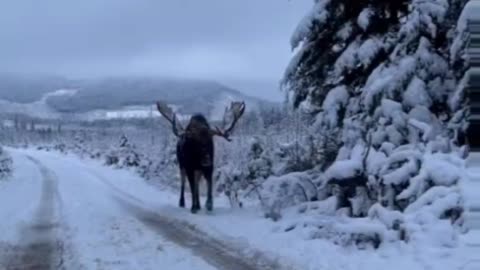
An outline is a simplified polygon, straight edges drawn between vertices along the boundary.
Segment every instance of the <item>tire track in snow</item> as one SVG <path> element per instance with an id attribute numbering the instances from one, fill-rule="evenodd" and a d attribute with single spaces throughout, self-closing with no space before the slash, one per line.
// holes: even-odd
<path id="1" fill-rule="evenodd" d="M 141 200 L 123 191 L 111 184 L 103 177 L 89 170 L 89 174 L 100 180 L 112 190 L 114 199 L 126 210 L 149 228 L 159 233 L 166 239 L 184 248 L 188 249 L 194 254 L 198 256 L 211 265 L 218 269 L 227 270 L 272 270 L 293 269 L 280 264 L 278 261 L 269 258 L 260 251 L 249 250 L 248 254 L 230 246 L 218 239 L 208 236 L 208 234 L 200 230 L 193 225 L 183 221 L 157 213 L 145 206 Z"/>
<path id="2" fill-rule="evenodd" d="M 22 237 L 21 242 L 15 245 L 10 245 L 5 248 L 6 254 L 5 258 L 2 258 L 1 265 L 7 270 L 31 270 L 36 269 L 40 270 L 57 269 L 61 269 L 63 264 L 63 258 L 64 246 L 62 241 L 58 239 L 57 232 L 60 226 L 58 219 L 58 213 L 60 209 L 60 199 L 58 191 L 57 179 L 54 173 L 41 164 L 38 160 L 28 156 L 27 158 L 38 166 L 42 177 L 42 187 L 40 200 L 31 222 L 26 226 L 20 229 L 20 234 Z"/>

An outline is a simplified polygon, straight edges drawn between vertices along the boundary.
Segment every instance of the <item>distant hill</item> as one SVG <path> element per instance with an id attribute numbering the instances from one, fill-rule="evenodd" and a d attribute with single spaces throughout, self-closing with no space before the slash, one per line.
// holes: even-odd
<path id="1" fill-rule="evenodd" d="M 4 73 L 0 73 L 0 100 L 18 103 L 31 103 L 39 100 L 47 93 L 63 88 L 68 88 L 71 86 L 72 82 L 62 77 L 52 76 L 32 76 L 34 75 L 25 76 L 16 74 Z"/>
<path id="2" fill-rule="evenodd" d="M 39 115 L 43 118 L 57 118 L 63 115 L 83 115 L 83 118 L 95 118 L 134 115 L 138 117 L 146 116 L 156 100 L 163 100 L 177 107 L 182 114 L 189 114 L 200 112 L 212 117 L 216 118 L 223 114 L 224 107 L 232 100 L 245 100 L 250 110 L 263 106 L 274 106 L 269 102 L 248 96 L 236 90 L 213 81 L 172 79 L 144 77 L 120 77 L 90 80 L 71 80 L 53 77 L 36 78 L 15 76 L 9 76 L 2 74 L 0 80 L 0 112 L 9 113 L 23 112 L 30 115 Z M 134 113 L 128 113 L 133 108 Z"/>

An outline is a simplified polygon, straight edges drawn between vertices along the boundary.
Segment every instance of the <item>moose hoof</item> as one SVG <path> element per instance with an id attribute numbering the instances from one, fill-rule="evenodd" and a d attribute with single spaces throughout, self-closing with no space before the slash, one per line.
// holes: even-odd
<path id="1" fill-rule="evenodd" d="M 179 203 L 179 207 L 184 208 L 185 208 L 185 202 L 184 201 L 180 201 Z"/>
<path id="2" fill-rule="evenodd" d="M 213 209 L 213 203 L 209 202 L 211 203 L 207 202 L 206 204 L 206 208 L 208 211 L 212 211 Z"/>
<path id="3" fill-rule="evenodd" d="M 192 214 L 196 214 L 197 213 L 199 209 L 193 208 L 192 207 L 191 212 Z"/>

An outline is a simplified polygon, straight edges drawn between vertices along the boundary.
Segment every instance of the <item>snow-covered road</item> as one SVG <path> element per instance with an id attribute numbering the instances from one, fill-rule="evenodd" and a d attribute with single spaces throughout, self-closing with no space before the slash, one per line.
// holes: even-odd
<path id="1" fill-rule="evenodd" d="M 3 248 L 5 250 L 3 262 L 7 269 L 42 269 L 57 268 L 62 265 L 63 249 L 64 244 L 61 239 L 57 234 L 61 220 L 60 215 L 60 204 L 57 178 L 47 169 L 39 164 L 36 160 L 29 158 L 32 162 L 37 164 L 43 179 L 40 192 L 40 199 L 31 219 L 26 225 L 21 227 L 19 233 L 23 236 L 17 244 L 4 245 Z"/>
<path id="2" fill-rule="evenodd" d="M 0 182 L 0 270 L 29 269 L 107 270 L 112 269 L 167 269 L 171 270 L 192 269 L 204 270 L 211 269 L 306 269 L 310 270 L 405 269 L 458 269 L 467 270 L 480 269 L 480 261 L 476 259 L 480 249 L 480 230 L 471 230 L 463 239 L 458 247 L 453 249 L 428 246 L 387 245 L 380 250 L 354 250 L 341 248 L 328 241 L 307 241 L 308 230 L 282 234 L 282 225 L 263 218 L 263 213 L 256 208 L 231 209 L 226 201 L 216 197 L 215 210 L 211 215 L 204 212 L 192 216 L 188 210 L 177 208 L 178 194 L 152 187 L 132 172 L 105 167 L 95 161 L 79 159 L 77 156 L 31 150 L 8 149 L 14 160 L 14 174 L 10 180 Z M 471 210 L 468 221 L 474 227 L 480 222 L 478 193 L 480 188 L 476 180 L 476 173 L 474 169 L 468 172 L 474 178 L 463 187 Z"/>
<path id="3" fill-rule="evenodd" d="M 10 181 L 0 186 L 0 269 L 187 269 L 280 269 L 281 267 L 258 254 L 256 260 L 247 260 L 234 249 L 221 241 L 207 236 L 194 226 L 174 218 L 128 193 L 128 183 L 122 187 L 112 184 L 116 174 L 107 174 L 98 167 L 89 166 L 81 161 L 55 154 L 32 151 L 11 150 L 14 160 L 16 174 Z M 145 185 L 146 192 L 153 192 L 146 184 L 132 181 L 131 185 Z"/>

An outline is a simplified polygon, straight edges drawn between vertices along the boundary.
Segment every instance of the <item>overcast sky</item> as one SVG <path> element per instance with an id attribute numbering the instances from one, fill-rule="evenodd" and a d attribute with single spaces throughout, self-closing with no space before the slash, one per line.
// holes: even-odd
<path id="1" fill-rule="evenodd" d="M 41 0 L 0 0 L 0 71 L 10 71 L 28 73 L 42 72 L 78 77 L 132 74 L 156 75 L 213 79 L 225 82 L 254 81 L 277 84 L 291 56 L 289 38 L 296 25 L 312 4 L 313 0 Z M 261 90 L 252 86 L 249 93 L 264 96 L 279 94 L 272 89 L 265 89 L 263 94 L 257 92 Z"/>

